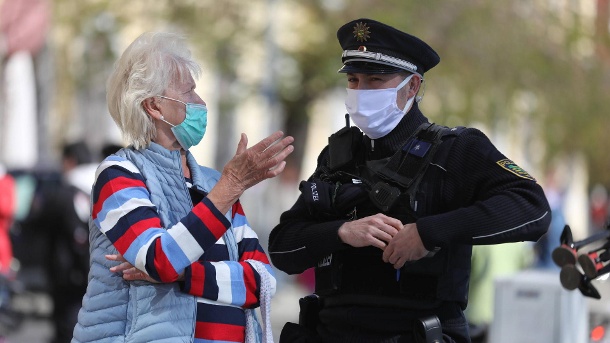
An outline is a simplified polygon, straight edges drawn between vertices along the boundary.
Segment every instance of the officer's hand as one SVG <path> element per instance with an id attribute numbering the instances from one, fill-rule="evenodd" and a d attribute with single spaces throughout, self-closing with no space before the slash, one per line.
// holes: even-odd
<path id="1" fill-rule="evenodd" d="M 429 252 L 424 246 L 419 234 L 415 223 L 409 223 L 404 226 L 389 242 L 383 253 L 383 262 L 392 263 L 395 269 L 400 269 L 406 262 L 418 260 L 426 256 Z"/>
<path id="2" fill-rule="evenodd" d="M 375 215 L 348 222 L 344 223 L 339 229 L 338 234 L 341 240 L 345 243 L 355 247 L 360 247 L 373 246 L 381 249 L 385 249 L 387 244 L 403 227 L 402 223 L 397 219 L 389 217 L 383 214 L 375 214 Z"/>

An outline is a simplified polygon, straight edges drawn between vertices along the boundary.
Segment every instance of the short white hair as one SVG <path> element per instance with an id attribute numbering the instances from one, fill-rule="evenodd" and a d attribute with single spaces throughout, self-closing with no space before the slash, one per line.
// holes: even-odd
<path id="1" fill-rule="evenodd" d="M 146 148 L 157 134 L 152 119 L 143 108 L 143 101 L 148 98 L 159 95 L 163 95 L 173 81 L 184 80 L 190 75 L 197 79 L 201 73 L 201 68 L 194 60 L 183 36 L 173 33 L 149 32 L 141 35 L 131 43 L 116 62 L 107 83 L 107 104 L 111 116 L 121 131 L 125 140 L 136 149 Z"/>

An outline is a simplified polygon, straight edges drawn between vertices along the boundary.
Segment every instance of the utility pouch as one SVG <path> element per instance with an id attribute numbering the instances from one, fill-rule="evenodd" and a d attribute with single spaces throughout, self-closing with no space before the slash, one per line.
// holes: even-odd
<path id="1" fill-rule="evenodd" d="M 301 325 L 290 322 L 287 322 L 282 329 L 280 334 L 279 343 L 320 343 L 321 341 L 315 332 L 306 328 Z"/>
<path id="2" fill-rule="evenodd" d="M 315 269 L 315 293 L 324 296 L 334 294 L 341 288 L 342 279 L 341 279 L 343 264 L 341 261 L 341 254 L 336 252 L 327 256 L 320 261 Z"/>
<path id="3" fill-rule="evenodd" d="M 306 327 L 306 328 L 315 332 L 319 320 L 320 302 L 320 298 L 315 294 L 311 294 L 299 299 L 300 312 L 299 313 L 299 325 Z"/>
<path id="4" fill-rule="evenodd" d="M 362 132 L 356 127 L 344 127 L 328 138 L 329 142 L 329 155 L 330 161 L 329 166 L 331 170 L 335 171 L 349 163 L 355 161 L 357 146 L 362 138 Z"/>
<path id="5" fill-rule="evenodd" d="M 309 181 L 301 181 L 299 185 L 299 189 L 302 193 L 303 199 L 310 214 L 314 216 L 325 215 L 331 215 L 334 211 L 332 205 L 335 185 L 316 179 L 312 179 Z"/>
<path id="6" fill-rule="evenodd" d="M 413 332 L 414 332 L 415 340 L 418 343 L 443 343 L 443 337 L 441 324 L 439 318 L 436 316 L 428 316 L 415 321 L 414 325 L 415 325 Z"/>
<path id="7" fill-rule="evenodd" d="M 369 196 L 374 205 L 382 211 L 385 212 L 392 208 L 398 198 L 400 197 L 401 193 L 399 189 L 395 187 L 391 186 L 387 183 L 381 181 L 376 183 L 370 191 Z"/>

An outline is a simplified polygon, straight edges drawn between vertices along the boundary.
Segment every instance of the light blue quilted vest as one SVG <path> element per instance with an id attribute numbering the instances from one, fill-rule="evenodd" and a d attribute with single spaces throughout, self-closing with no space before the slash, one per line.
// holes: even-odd
<path id="1" fill-rule="evenodd" d="M 181 293 L 177 284 L 151 284 L 143 281 L 131 282 L 124 282 L 120 276 L 107 270 L 117 263 L 106 260 L 104 255 L 117 253 L 115 248 L 90 219 L 89 223 L 90 235 L 91 268 L 89 274 L 89 282 L 87 290 L 74 332 L 72 343 L 85 342 L 128 342 L 139 343 L 148 342 L 169 343 L 193 341 L 196 309 L 196 300 L 193 296 Z M 143 150 L 123 149 L 115 154 L 133 162 L 143 175 L 151 195 L 151 201 L 157 208 L 164 227 L 171 227 L 192 210 L 190 195 L 184 181 L 179 151 L 170 151 L 155 143 L 151 143 L 149 147 Z M 219 172 L 209 168 L 199 166 L 193 156 L 187 152 L 187 159 L 194 185 L 201 190 L 209 192 L 221 176 Z M 230 228 L 224 237 L 228 245 L 234 245 L 235 239 Z M 231 221 L 231 212 L 226 216 Z"/>

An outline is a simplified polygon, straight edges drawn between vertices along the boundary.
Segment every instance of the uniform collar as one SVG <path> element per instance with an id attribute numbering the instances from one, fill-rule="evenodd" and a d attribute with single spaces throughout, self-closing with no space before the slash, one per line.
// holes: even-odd
<path id="1" fill-rule="evenodd" d="M 428 122 L 428 120 L 419 109 L 417 102 L 414 102 L 410 110 L 404 116 L 394 130 L 393 130 L 387 135 L 378 139 L 375 139 L 373 143 L 371 139 L 365 136 L 365 142 L 367 154 L 367 160 L 384 158 L 393 155 L 418 128 L 423 123 Z"/>

